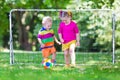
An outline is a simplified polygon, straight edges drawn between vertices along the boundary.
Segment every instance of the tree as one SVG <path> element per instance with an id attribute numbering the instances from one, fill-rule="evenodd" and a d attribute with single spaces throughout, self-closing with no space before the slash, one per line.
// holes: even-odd
<path id="1" fill-rule="evenodd" d="M 120 34 L 119 36 L 120 32 L 120 12 L 119 8 L 120 4 L 119 5 L 119 0 L 115 0 L 113 4 L 113 8 L 114 12 L 116 15 L 116 34 L 115 32 L 116 36 L 115 35 L 116 43 L 116 48 L 119 49 L 120 49 Z"/>
<path id="2" fill-rule="evenodd" d="M 99 13 L 95 13 L 91 15 L 89 14 L 91 13 L 84 13 L 83 11 L 83 14 L 78 14 L 81 16 L 77 16 L 77 15 L 75 16 L 79 18 L 76 20 L 79 25 L 79 26 L 81 30 L 81 35 L 84 35 L 82 36 L 83 38 L 83 42 L 81 39 L 81 43 L 84 45 L 81 45 L 81 47 L 86 48 L 89 50 L 89 49 L 93 48 L 97 49 L 101 51 L 105 51 L 109 49 L 109 51 L 112 47 L 111 48 L 112 29 L 111 24 L 112 26 L 111 21 L 111 14 L 107 12 Z M 77 9 L 75 10 L 80 9 L 112 9 L 117 8 L 118 10 L 118 2 L 120 1 L 110 0 L 75 0 L 74 2 L 73 0 L 73 5 L 69 5 L 68 8 Z M 119 34 L 118 30 L 120 29 L 117 29 L 119 24 L 117 20 L 116 37 L 117 35 L 116 40 L 116 44 L 118 47 L 119 43 L 118 45 L 119 41 L 120 43 L 118 35 Z M 103 16 L 102 18 L 100 17 Z M 95 34 L 97 35 L 94 35 Z"/>
<path id="3" fill-rule="evenodd" d="M 3 45 L 3 43 L 5 41 L 5 43 L 10 41 L 9 40 L 8 38 L 10 37 L 5 38 L 7 37 L 3 36 L 4 35 L 8 36 L 9 33 L 8 24 L 9 26 L 8 21 L 8 16 L 11 9 L 16 8 L 20 8 L 29 9 L 27 8 L 31 9 L 29 8 L 35 9 L 33 8 L 40 9 L 47 9 L 54 8 L 52 9 L 59 8 L 66 8 L 66 5 L 69 4 L 69 0 L 64 0 L 66 1 L 60 0 L 53 0 L 55 1 L 51 0 L 24 0 L 26 1 L 22 0 L 8 0 L 4 1 L 0 1 L 1 6 L 2 5 L 1 9 L 2 13 L 0 13 L 0 17 L 1 15 L 2 17 L 0 20 L 1 23 L 3 23 L 1 26 L 3 30 L 1 31 L 0 31 L 2 35 L 0 37 L 2 41 L 1 45 Z M 14 40 L 14 45 L 18 47 L 24 48 L 26 50 L 31 50 L 32 41 L 30 40 L 32 39 L 33 35 L 31 35 L 32 33 L 34 28 L 33 27 L 36 23 L 34 22 L 36 17 L 38 16 L 36 15 L 31 16 L 31 18 L 29 22 L 29 17 L 25 17 L 25 20 L 28 21 L 26 25 L 26 22 L 24 25 L 21 21 L 21 20 L 26 13 L 27 12 L 16 12 L 11 15 L 13 15 L 13 19 L 16 21 L 13 21 L 14 27 L 13 33 L 16 33 L 13 35 L 15 42 Z M 29 30 L 25 29 L 29 27 L 30 28 Z M 32 37 L 29 37 L 30 34 Z M 3 39 L 6 39 L 4 41 L 3 40 Z M 63 4 L 61 4 L 58 3 L 62 3 Z M 15 31 L 16 29 L 17 31 L 17 32 Z M 59 5 L 58 5 L 56 4 L 60 4 Z M 7 45 L 6 43 L 5 45 Z M 4 15 L 5 14 L 7 15 Z"/>
<path id="4" fill-rule="evenodd" d="M 116 14 L 116 48 L 118 48 L 119 50 L 120 44 L 120 35 L 119 37 L 120 31 L 120 26 L 119 9 L 120 3 L 119 5 L 119 0 L 63 0 L 65 1 L 61 0 L 3 0 L 1 1 L 0 2 L 0 11 L 1 9 L 0 18 L 0 23 L 3 23 L 1 24 L 0 25 L 1 29 L 0 30 L 0 34 L 3 34 L 1 35 L 0 36 L 0 46 L 3 47 L 8 47 L 9 39 L 9 13 L 11 9 L 17 8 L 30 9 L 30 8 L 35 9 L 35 8 L 40 9 L 81 9 L 113 9 Z M 73 17 L 78 24 L 80 29 L 81 29 L 82 39 L 83 39 L 81 43 L 84 45 L 80 47 L 87 48 L 89 49 L 87 50 L 91 50 L 91 48 L 94 48 L 100 50 L 105 50 L 109 47 L 108 43 L 111 43 L 111 28 L 110 17 L 106 17 L 110 14 L 106 13 L 103 14 L 103 16 L 101 20 L 100 15 L 102 15 L 102 13 L 85 13 L 80 12 L 79 14 L 77 13 L 72 13 L 76 16 Z M 41 26 L 41 20 L 39 16 L 41 15 L 41 14 L 37 12 L 33 13 L 29 12 L 15 12 L 13 13 L 12 14 L 12 18 L 14 26 L 13 30 L 14 46 L 15 49 L 20 49 L 20 47 L 25 49 L 26 50 L 31 50 L 33 45 L 37 45 L 36 34 L 38 27 L 35 26 Z M 57 19 L 56 13 L 51 13 L 50 16 L 56 17 L 53 19 L 56 19 L 56 22 L 54 20 L 54 24 L 55 23 L 60 22 Z M 47 14 L 50 14 L 48 13 L 43 13 L 43 16 Z M 57 28 L 55 28 L 55 33 L 57 33 Z M 85 44 L 86 42 L 88 43 L 85 47 Z M 101 24 L 102 21 L 105 24 Z M 57 25 L 52 25 L 55 26 L 59 26 Z M 107 48 L 104 47 L 108 46 Z M 106 16 L 104 16 L 104 15 L 108 15 Z M 108 20 L 107 21 L 107 22 L 104 21 Z M 95 33 L 96 35 L 93 34 Z M 34 36 L 33 34 L 34 32 Z M 83 40 L 87 40 L 85 41 Z M 82 16 L 79 16 L 80 15 Z"/>

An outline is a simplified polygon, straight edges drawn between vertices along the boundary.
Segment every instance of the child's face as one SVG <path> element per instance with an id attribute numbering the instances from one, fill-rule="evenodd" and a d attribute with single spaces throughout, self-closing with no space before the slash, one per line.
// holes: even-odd
<path id="1" fill-rule="evenodd" d="M 46 20 L 46 23 L 45 21 L 44 26 L 46 29 L 50 29 L 52 26 L 52 21 L 50 20 Z"/>
<path id="2" fill-rule="evenodd" d="M 67 24 L 67 22 L 68 24 L 71 19 L 71 17 L 67 16 L 59 18 L 65 23 Z"/>

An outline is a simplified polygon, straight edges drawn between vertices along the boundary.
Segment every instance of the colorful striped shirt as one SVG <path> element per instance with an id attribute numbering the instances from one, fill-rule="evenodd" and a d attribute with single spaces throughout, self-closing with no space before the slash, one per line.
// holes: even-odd
<path id="1" fill-rule="evenodd" d="M 54 46 L 54 33 L 53 29 L 47 30 L 43 27 L 39 30 L 38 37 L 39 38 L 40 38 L 42 42 L 45 46 L 45 47 Z"/>

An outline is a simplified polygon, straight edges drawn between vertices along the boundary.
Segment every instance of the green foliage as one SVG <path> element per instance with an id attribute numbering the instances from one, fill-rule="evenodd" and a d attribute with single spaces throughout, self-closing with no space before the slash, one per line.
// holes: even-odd
<path id="1" fill-rule="evenodd" d="M 86 36 L 88 32 L 88 34 L 90 39 L 90 43 L 92 40 L 92 42 L 94 41 L 93 38 L 96 38 L 95 42 L 92 47 L 94 48 L 94 46 L 95 46 L 101 50 L 101 51 L 105 51 L 111 48 L 110 46 L 111 46 L 112 31 L 111 26 L 112 26 L 111 21 L 111 15 L 112 17 L 111 13 L 107 12 L 104 12 L 104 10 L 102 14 L 102 12 L 98 14 L 98 15 L 94 13 L 94 15 L 93 13 L 90 19 L 87 19 L 86 17 L 90 17 L 85 14 L 83 15 L 85 16 L 81 17 L 82 19 L 79 18 L 79 20 L 77 22 L 81 21 L 81 25 L 84 26 L 84 25 L 88 27 L 89 28 L 84 29 L 86 28 L 83 29 L 83 27 L 80 27 L 81 31 L 82 33 L 82 31 L 86 32 Z M 116 38 L 115 37 L 116 41 L 116 48 L 119 48 L 119 41 L 120 43 L 119 39 L 120 41 L 119 37 L 120 39 L 119 32 L 120 32 L 118 28 L 119 28 L 120 22 L 119 23 L 120 19 L 119 16 L 120 11 L 118 7 L 119 5 L 120 7 L 119 1 L 117 0 L 77 0 L 72 3 L 74 3 L 73 5 L 69 5 L 68 7 L 74 9 L 114 9 L 111 11 L 115 12 L 116 16 L 116 36 L 115 34 Z M 97 34 L 98 35 L 93 35 L 93 34 Z M 86 19 L 84 22 L 85 17 L 86 18 Z M 92 25 L 87 24 L 89 23 Z M 95 15 L 96 17 L 96 18 L 94 17 Z M 103 17 L 100 16 L 102 15 Z M 83 42 L 85 41 L 80 41 Z M 88 15 L 90 15 L 89 13 Z M 77 15 L 76 17 L 78 17 Z M 88 22 L 85 22 L 86 21 Z"/>
<path id="2" fill-rule="evenodd" d="M 91 8 L 98 9 L 113 9 L 116 15 L 116 48 L 119 48 L 120 46 L 120 38 L 119 34 L 120 30 L 120 22 L 119 7 L 117 6 L 120 6 L 119 1 L 120 0 L 63 0 L 40 0 L 4 0 L 0 1 L 1 8 L 0 9 L 1 10 L 0 17 L 0 22 L 1 24 L 0 25 L 2 29 L 0 30 L 0 34 L 2 34 L 0 37 L 0 46 L 4 46 L 4 47 L 8 46 L 9 41 L 8 37 L 9 39 L 9 13 L 11 9 L 15 8 L 19 8 L 30 9 L 30 8 L 35 9 L 33 8 L 42 9 L 64 9 L 68 8 L 73 9 L 93 9 Z M 91 47 L 96 50 L 92 50 L 93 51 L 97 50 L 98 51 L 106 51 L 111 49 L 111 39 L 112 35 L 111 22 L 111 14 L 108 12 L 75 12 L 77 13 L 73 13 L 73 18 L 77 23 L 81 32 L 81 49 L 89 49 L 86 51 L 91 51 L 91 48 Z M 56 12 L 43 12 L 39 13 L 35 12 L 35 13 L 30 12 L 26 12 L 21 14 L 21 20 L 15 19 L 12 20 L 14 21 L 13 23 L 15 27 L 14 26 L 13 34 L 15 49 L 19 49 L 20 45 L 19 40 L 19 32 L 20 30 L 18 29 L 19 23 L 16 21 L 20 21 L 23 20 L 22 23 L 22 27 L 29 27 L 28 34 L 29 39 L 28 40 L 32 46 L 34 40 L 36 44 L 37 43 L 36 36 L 38 32 L 37 32 L 41 26 L 41 21 L 42 17 L 47 15 L 52 16 L 53 20 L 53 28 L 55 32 L 55 34 L 58 38 L 57 29 L 59 24 L 58 13 Z M 57 49 L 60 49 L 59 45 L 58 47 L 57 45 Z M 13 12 L 13 18 L 15 14 Z M 15 18 L 17 18 L 16 15 Z"/>
<path id="3" fill-rule="evenodd" d="M 79 12 L 74 12 L 73 15 L 77 15 L 78 16 L 73 16 L 73 18 L 77 23 L 79 27 L 81 36 L 81 48 L 86 49 L 88 52 L 89 50 L 92 51 L 90 50 L 95 51 L 107 51 L 111 49 L 112 32 L 112 24 L 111 20 L 112 22 L 111 12 L 109 11 L 103 11 L 105 12 L 101 11 L 83 11 Z M 106 37 L 107 35 L 107 39 Z"/>
<path id="4" fill-rule="evenodd" d="M 8 35 L 9 30 L 8 25 L 9 27 L 9 18 L 8 18 L 10 10 L 13 9 L 19 8 L 30 9 L 36 8 L 39 9 L 54 8 L 59 8 L 57 7 L 61 8 L 65 8 L 68 3 L 69 5 L 69 0 L 64 1 L 64 4 L 60 5 L 62 4 L 58 5 L 60 6 L 56 5 L 60 3 L 58 2 L 63 2 L 63 0 L 58 0 L 60 1 L 56 0 L 55 1 L 47 0 L 5 0 L 7 1 L 4 0 L 0 1 L 1 8 L 0 9 L 1 12 L 0 15 L 1 19 L 0 17 L 0 23 L 3 23 L 0 25 L 2 29 L 0 30 L 0 34 L 2 34 L 0 38 L 0 42 L 1 42 L 0 46 L 4 46 L 2 45 L 8 46 L 8 44 L 3 44 L 6 42 L 8 43 L 9 37 L 5 37 L 5 40 L 3 40 L 4 36 L 3 38 L 4 35 Z M 36 19 L 35 16 L 36 14 L 32 16 L 31 14 L 33 13 L 25 13 L 27 14 L 23 14 L 26 15 L 25 17 L 23 16 L 24 20 L 22 24 L 22 25 L 27 26 L 29 26 L 30 28 L 30 32 L 29 30 L 28 35 L 31 35 L 32 34 L 34 30 L 33 29 L 35 28 L 30 26 L 34 26 L 37 24 L 35 23 L 39 21 L 37 20 L 32 20 L 35 22 L 31 22 L 31 19 Z M 19 39 L 19 35 L 20 35 L 19 33 L 18 26 L 20 26 L 18 22 L 19 21 L 20 21 L 18 18 L 17 19 L 13 19 L 15 20 L 13 21 L 15 25 L 14 26 L 16 27 L 13 33 L 14 33 L 16 34 L 13 34 L 14 41 L 15 39 L 14 44 L 15 45 L 14 47 L 15 49 L 17 48 L 18 50 L 19 46 L 18 48 L 19 44 L 18 42 L 19 42 L 20 37 Z M 29 39 L 30 43 L 31 44 L 32 44 L 31 42 L 32 40 L 30 38 L 35 37 L 32 35 L 33 36 L 29 38 Z M 18 31 L 16 32 L 15 31 L 16 29 Z M 14 13 L 11 15 L 15 15 Z M 17 37 L 14 38 L 14 36 L 15 36 Z M 16 47 L 17 43 L 18 45 L 18 47 L 17 45 Z M 16 17 L 18 16 L 14 16 Z"/>
<path id="5" fill-rule="evenodd" d="M 42 26 L 41 24 L 36 24 L 34 31 L 34 34 L 32 35 L 36 36 L 37 36 L 37 35 L 39 31 Z"/>
<path id="6" fill-rule="evenodd" d="M 115 0 L 114 4 L 112 5 L 114 5 L 113 10 L 114 8 L 114 12 L 116 15 L 116 30 L 115 34 L 116 36 L 115 35 L 116 39 L 116 47 L 119 48 L 120 48 L 120 34 L 119 36 L 120 32 L 120 12 L 119 7 L 120 5 L 118 0 Z"/>

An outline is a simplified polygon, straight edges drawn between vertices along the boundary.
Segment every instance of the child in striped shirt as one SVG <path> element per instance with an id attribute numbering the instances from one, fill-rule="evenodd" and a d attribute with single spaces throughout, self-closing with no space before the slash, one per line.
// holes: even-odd
<path id="1" fill-rule="evenodd" d="M 42 23 L 43 27 L 39 30 L 38 37 L 38 42 L 40 43 L 41 47 L 40 46 L 42 53 L 42 55 L 44 59 L 48 58 L 51 54 L 52 56 L 52 61 L 54 64 L 56 57 L 56 50 L 54 46 L 54 41 L 59 44 L 61 44 L 57 39 L 54 34 L 54 32 L 52 28 L 52 18 L 49 16 L 45 16 L 42 21 Z"/>

